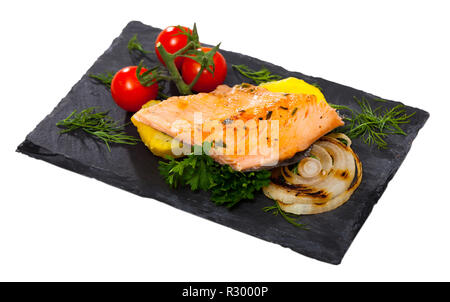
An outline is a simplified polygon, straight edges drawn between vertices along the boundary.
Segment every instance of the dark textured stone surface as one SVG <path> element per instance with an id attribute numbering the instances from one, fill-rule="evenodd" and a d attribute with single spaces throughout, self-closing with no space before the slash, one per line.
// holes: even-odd
<path id="1" fill-rule="evenodd" d="M 151 49 L 159 30 L 138 22 L 130 22 L 120 36 L 114 40 L 111 46 L 96 62 L 49 115 L 27 136 L 25 141 L 18 147 L 18 151 L 101 181 L 145 197 L 150 197 L 199 216 L 271 242 L 276 243 L 313 258 L 335 264 L 339 263 L 362 225 L 404 159 L 411 146 L 413 140 L 429 116 L 427 112 L 415 108 L 407 107 L 408 112 L 416 112 L 410 123 L 404 126 L 407 136 L 396 135 L 388 138 L 389 150 L 379 150 L 375 147 L 370 147 L 355 139 L 352 146 L 363 162 L 364 174 L 361 185 L 348 202 L 336 210 L 327 213 L 303 217 L 301 221 L 309 226 L 308 231 L 296 228 L 279 217 L 265 213 L 260 209 L 273 203 L 261 193 L 252 201 L 243 202 L 231 210 L 212 204 L 206 192 L 192 192 L 187 189 L 172 190 L 168 187 L 158 173 L 157 166 L 158 159 L 149 152 L 142 143 L 136 146 L 113 145 L 110 153 L 103 144 L 81 135 L 61 134 L 55 124 L 75 109 L 80 110 L 93 105 L 108 110 L 115 119 L 127 122 L 131 115 L 126 113 L 115 105 L 108 90 L 87 77 L 88 73 L 98 73 L 117 70 L 128 65 L 136 64 L 139 58 L 128 55 L 126 44 L 133 34 L 137 33 L 145 49 Z M 362 91 L 296 72 L 290 72 L 278 66 L 237 53 L 221 50 L 229 65 L 226 84 L 232 85 L 247 81 L 231 68 L 231 64 L 245 64 L 251 68 L 258 69 L 264 66 L 283 77 L 292 76 L 320 85 L 328 101 L 357 108 L 352 96 L 373 98 L 374 96 Z M 149 66 L 157 62 L 157 58 L 150 54 L 147 59 Z M 135 128 L 131 126 L 126 129 L 131 134 L 137 136 Z M 399 103 L 389 101 L 385 106 L 394 106 Z M 166 92 L 173 91 L 173 87 L 167 87 Z"/>

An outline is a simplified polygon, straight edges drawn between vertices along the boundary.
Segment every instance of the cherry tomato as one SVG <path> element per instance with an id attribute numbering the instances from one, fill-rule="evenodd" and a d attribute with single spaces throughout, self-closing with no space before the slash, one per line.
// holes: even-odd
<path id="1" fill-rule="evenodd" d="M 210 72 L 204 69 L 200 77 L 193 87 L 193 90 L 197 92 L 209 92 L 215 89 L 219 85 L 223 83 L 226 77 L 227 72 L 227 68 L 226 61 L 222 54 L 216 52 L 213 57 L 215 68 L 214 75 Z M 201 69 L 201 65 L 195 61 L 186 57 L 182 66 L 182 78 L 186 84 L 190 84 L 194 79 L 200 70 Z M 211 50 L 211 48 L 205 47 L 200 48 L 203 52 L 207 52 Z"/>
<path id="2" fill-rule="evenodd" d="M 157 46 L 160 42 L 167 52 L 172 54 L 186 46 L 188 42 L 187 36 L 182 33 L 181 29 L 175 26 L 170 26 L 165 29 L 161 31 L 156 40 L 155 45 L 155 51 L 157 56 L 161 63 L 165 66 L 165 64 L 156 46 Z M 184 60 L 183 56 L 175 58 L 175 63 L 176 67 L 180 70 Z M 186 27 L 181 27 L 186 31 L 192 32 L 192 30 Z"/>
<path id="3" fill-rule="evenodd" d="M 129 66 L 118 71 L 113 78 L 111 85 L 111 90 L 112 96 L 117 105 L 126 111 L 135 112 L 141 109 L 142 105 L 151 100 L 156 98 L 158 94 L 158 84 L 156 83 L 147 87 L 142 85 L 137 78 L 136 75 L 137 66 Z M 142 68 L 141 74 L 148 69 Z"/>

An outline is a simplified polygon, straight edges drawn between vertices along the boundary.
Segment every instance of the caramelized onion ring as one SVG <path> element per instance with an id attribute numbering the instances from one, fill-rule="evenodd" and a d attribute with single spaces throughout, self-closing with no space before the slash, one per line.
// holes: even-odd
<path id="1" fill-rule="evenodd" d="M 311 153 L 317 158 L 305 158 L 298 165 L 299 174 L 294 173 L 287 167 L 281 167 L 272 171 L 272 183 L 263 189 L 264 194 L 270 198 L 276 200 L 282 209 L 287 212 L 297 214 L 315 214 L 329 211 L 338 207 L 347 201 L 359 185 L 362 178 L 362 164 L 357 156 L 350 147 L 351 141 L 348 137 L 343 134 L 333 134 L 322 137 L 312 146 Z M 318 162 L 320 163 L 321 171 L 317 173 Z M 316 167 L 305 167 L 312 163 Z M 347 144 L 342 143 L 339 139 L 345 140 Z"/>
<path id="2" fill-rule="evenodd" d="M 317 176 L 321 173 L 322 169 L 322 165 L 320 161 L 317 159 L 311 157 L 307 157 L 298 163 L 297 168 L 298 174 L 302 176 L 302 177 L 309 178 Z"/>

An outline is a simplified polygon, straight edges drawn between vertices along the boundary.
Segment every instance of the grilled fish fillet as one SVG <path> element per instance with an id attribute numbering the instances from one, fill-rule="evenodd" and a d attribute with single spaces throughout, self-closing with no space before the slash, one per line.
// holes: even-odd
<path id="1" fill-rule="evenodd" d="M 171 97 L 155 106 L 141 109 L 132 118 L 180 140 L 187 144 L 200 144 L 205 141 L 213 141 L 219 146 L 211 150 L 210 154 L 218 163 L 230 165 L 235 170 L 242 171 L 274 166 L 279 162 L 292 157 L 298 152 L 303 151 L 318 139 L 335 128 L 344 124 L 335 110 L 322 100 L 317 100 L 314 95 L 292 94 L 272 92 L 262 87 L 244 84 L 231 87 L 222 84 L 210 93 L 200 93 L 195 95 Z M 198 120 L 201 114 L 201 125 Z"/>

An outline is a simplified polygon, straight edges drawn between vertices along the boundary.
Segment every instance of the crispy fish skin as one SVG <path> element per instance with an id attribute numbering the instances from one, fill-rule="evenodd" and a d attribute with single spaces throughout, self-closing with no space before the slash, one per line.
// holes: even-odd
<path id="1" fill-rule="evenodd" d="M 243 135 L 234 134 L 234 141 L 223 149 L 215 148 L 210 154 L 218 163 L 230 165 L 235 170 L 242 171 L 272 165 L 289 158 L 306 149 L 318 139 L 335 128 L 344 124 L 338 113 L 324 101 L 318 100 L 312 95 L 271 92 L 265 88 L 248 84 L 243 84 L 232 87 L 221 85 L 210 93 L 200 93 L 195 95 L 171 97 L 157 105 L 142 109 L 133 116 L 134 119 L 189 144 L 194 141 L 195 131 L 200 131 L 201 141 L 214 139 L 217 143 L 222 137 L 224 142 L 230 143 L 222 133 L 216 134 L 212 128 L 204 125 L 213 125 L 223 128 L 223 134 L 228 129 L 232 129 L 234 133 L 243 133 Z M 256 128 L 258 146 L 266 145 L 273 148 L 277 148 L 276 152 L 260 152 L 250 148 L 254 128 Z M 191 131 L 186 131 L 180 127 L 174 127 L 175 121 L 181 121 L 190 127 Z M 194 123 L 194 119 L 200 112 L 202 119 L 202 127 Z M 279 130 L 274 138 L 270 130 L 276 124 Z"/>

